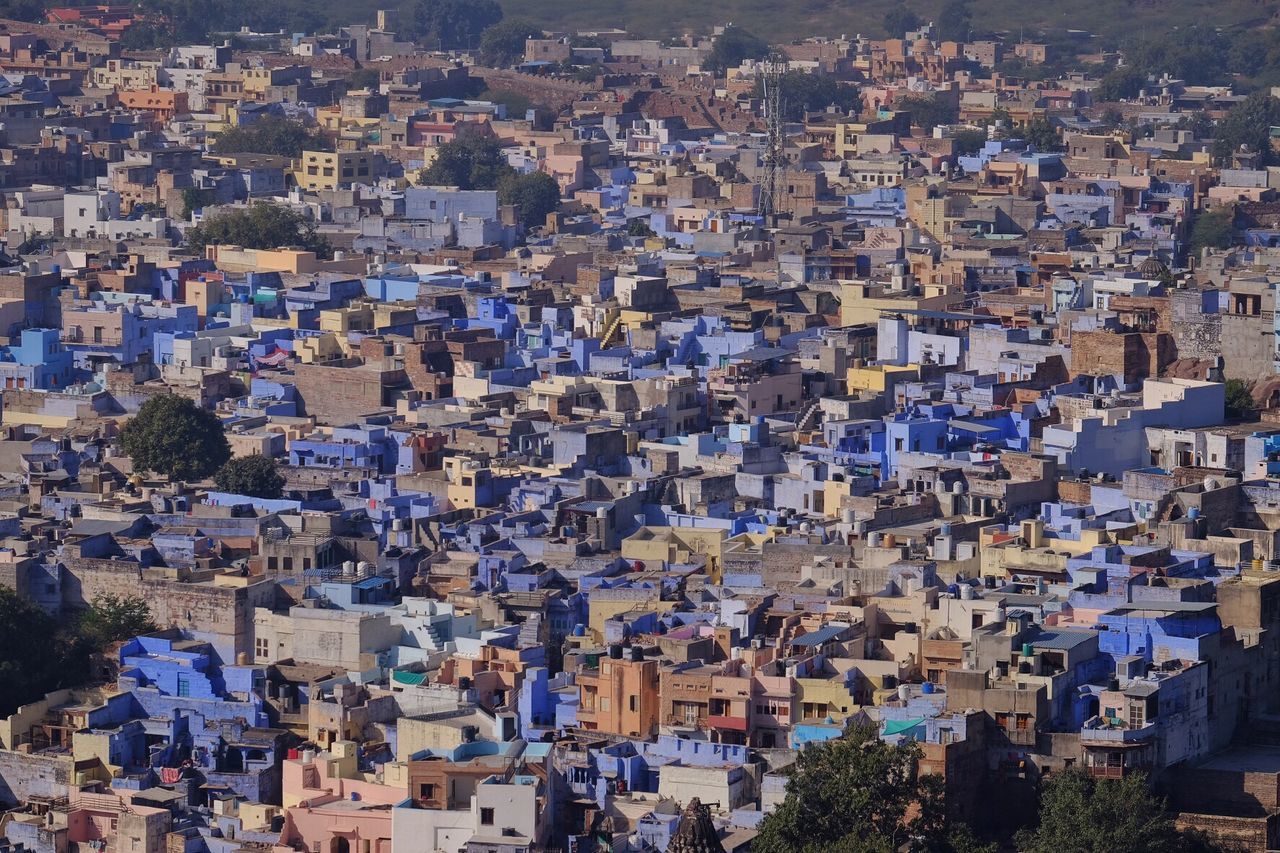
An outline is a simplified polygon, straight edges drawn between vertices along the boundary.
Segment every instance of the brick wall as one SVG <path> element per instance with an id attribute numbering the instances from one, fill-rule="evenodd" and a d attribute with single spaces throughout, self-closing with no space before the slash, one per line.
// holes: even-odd
<path id="1" fill-rule="evenodd" d="M 1145 378 L 1158 376 L 1161 370 L 1176 358 L 1173 337 L 1165 333 L 1117 333 L 1105 331 L 1076 332 L 1072 336 L 1072 375 L 1099 375 L 1122 374 L 1126 383 L 1135 383 Z"/>

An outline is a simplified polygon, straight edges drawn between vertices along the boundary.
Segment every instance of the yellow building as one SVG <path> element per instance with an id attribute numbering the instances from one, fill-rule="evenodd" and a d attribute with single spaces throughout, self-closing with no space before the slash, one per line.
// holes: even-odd
<path id="1" fill-rule="evenodd" d="M 355 183 L 372 183 L 381 175 L 381 157 L 368 151 L 316 151 L 308 150 L 303 152 L 293 174 L 298 186 L 309 191 L 332 190 Z"/>
<path id="2" fill-rule="evenodd" d="M 888 291 L 881 285 L 863 281 L 843 281 L 841 285 L 841 325 L 877 324 L 883 312 L 914 310 L 946 310 L 965 301 L 966 296 L 962 289 L 926 296 L 912 296 L 902 292 Z"/>
<path id="3" fill-rule="evenodd" d="M 726 531 L 719 529 L 706 529 L 645 526 L 621 542 L 621 555 L 624 559 L 643 562 L 649 567 L 658 568 L 667 565 L 693 562 L 696 556 L 706 559 L 706 572 L 714 583 L 720 583 L 722 551 Z"/>
<path id="4" fill-rule="evenodd" d="M 850 393 L 857 391 L 888 392 L 899 382 L 915 380 L 919 378 L 919 367 L 915 365 L 896 366 L 892 365 L 871 365 L 849 368 L 847 375 L 847 386 Z"/>

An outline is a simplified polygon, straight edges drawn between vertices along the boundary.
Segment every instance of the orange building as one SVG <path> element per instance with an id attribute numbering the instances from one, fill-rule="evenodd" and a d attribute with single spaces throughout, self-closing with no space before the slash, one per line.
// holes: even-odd
<path id="1" fill-rule="evenodd" d="M 602 656 L 593 664 L 589 663 L 577 674 L 577 683 L 580 689 L 580 704 L 577 715 L 578 724 L 582 729 L 637 737 L 649 737 L 656 734 L 660 710 L 659 677 L 659 660 L 645 659 L 639 647 L 624 648 L 614 645 L 607 656 Z"/>
<path id="2" fill-rule="evenodd" d="M 166 122 L 178 116 L 189 113 L 188 93 L 162 89 L 153 86 L 145 90 L 124 90 L 119 93 L 119 103 L 126 109 L 150 112 L 156 120 Z"/>

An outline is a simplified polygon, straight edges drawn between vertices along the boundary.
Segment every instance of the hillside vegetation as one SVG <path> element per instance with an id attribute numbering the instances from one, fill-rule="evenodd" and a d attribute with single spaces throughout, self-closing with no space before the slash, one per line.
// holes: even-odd
<path id="1" fill-rule="evenodd" d="M 886 12 L 903 4 L 895 0 L 718 0 L 704 3 L 688 3 L 681 0 L 501 0 L 507 16 L 524 18 L 554 30 L 616 27 L 651 36 L 673 35 L 689 30 L 706 30 L 729 21 L 775 40 L 860 33 L 878 37 L 884 35 L 882 22 Z M 1016 2 L 1012 0 L 974 0 L 971 6 L 975 30 L 996 27 L 1006 31 L 1084 29 L 1116 40 L 1141 34 L 1144 29 L 1158 30 L 1204 22 L 1206 7 L 1211 8 L 1215 23 L 1220 26 L 1260 25 L 1271 21 L 1280 7 L 1276 0 L 1224 0 L 1209 5 L 1199 0 L 1056 0 L 1052 2 Z M 925 20 L 935 20 L 945 0 L 912 0 L 906 4 Z"/>

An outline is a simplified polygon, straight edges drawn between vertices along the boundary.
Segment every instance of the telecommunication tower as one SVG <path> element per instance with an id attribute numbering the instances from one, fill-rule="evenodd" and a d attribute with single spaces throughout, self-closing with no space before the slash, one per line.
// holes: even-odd
<path id="1" fill-rule="evenodd" d="M 783 128 L 783 107 L 781 84 L 786 63 L 778 54 L 772 54 L 763 62 L 760 73 L 762 88 L 762 104 L 766 128 L 766 138 L 759 183 L 758 212 L 768 226 L 779 210 L 786 164 L 784 151 Z"/>

